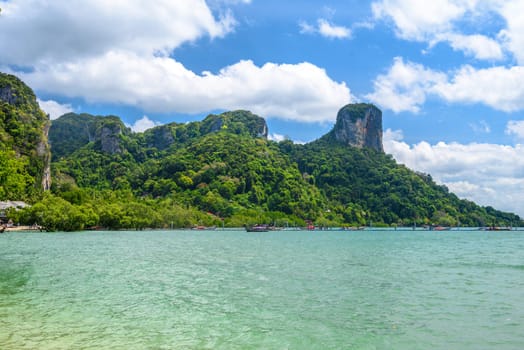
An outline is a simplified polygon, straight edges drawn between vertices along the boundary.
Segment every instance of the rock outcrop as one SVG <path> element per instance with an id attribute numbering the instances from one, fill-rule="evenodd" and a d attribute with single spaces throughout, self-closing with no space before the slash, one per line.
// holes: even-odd
<path id="1" fill-rule="evenodd" d="M 332 131 L 325 136 L 329 139 L 355 147 L 361 148 L 365 147 L 377 150 L 383 153 L 383 148 L 382 137 L 383 133 L 382 128 L 382 113 L 378 108 L 371 104 L 365 104 L 350 104 L 345 106 L 339 110 L 336 123 Z"/>
<path id="2" fill-rule="evenodd" d="M 44 160 L 44 167 L 42 175 L 41 185 L 43 190 L 46 191 L 51 189 L 51 157 L 50 146 L 48 141 L 48 137 L 50 126 L 49 122 L 45 124 L 43 132 L 44 138 L 38 143 L 37 148 L 37 152 L 38 156 Z"/>
<path id="3" fill-rule="evenodd" d="M 100 125 L 97 130 L 95 138 L 95 144 L 100 144 L 100 148 L 102 152 L 111 154 L 122 153 L 124 150 L 124 148 L 121 144 L 121 136 L 125 133 L 129 131 L 120 120 L 118 117 L 107 117 L 102 119 L 103 122 Z"/>
<path id="4" fill-rule="evenodd" d="M 253 137 L 259 137 L 267 139 L 268 133 L 268 128 L 265 119 L 248 111 L 242 110 L 236 110 L 238 111 L 225 112 L 219 115 L 210 115 L 205 118 L 200 129 L 202 134 L 206 134 L 222 130 L 226 130 L 229 132 L 237 134 L 247 134 Z"/>
<path id="5" fill-rule="evenodd" d="M 35 187 L 39 190 L 49 190 L 51 180 L 50 173 L 50 162 L 51 158 L 50 147 L 48 143 L 49 117 L 41 110 L 33 91 L 19 79 L 12 75 L 0 73 L 0 146 L 7 150 L 12 149 L 15 153 L 17 158 L 27 160 L 26 173 L 34 179 Z"/>
<path id="6" fill-rule="evenodd" d="M 64 115 L 57 119 L 53 120 L 49 134 L 49 138 L 53 152 L 53 159 L 57 160 L 62 157 L 66 157 L 89 143 L 94 142 L 96 147 L 103 152 L 111 154 L 122 153 L 125 147 L 122 144 L 122 135 L 129 135 L 131 132 L 117 116 L 95 116 L 88 114 L 78 114 L 70 113 Z"/>
<path id="7" fill-rule="evenodd" d="M 11 105 L 15 105 L 17 101 L 17 98 L 13 91 L 12 87 L 8 85 L 0 88 L 0 100 L 6 103 Z"/>

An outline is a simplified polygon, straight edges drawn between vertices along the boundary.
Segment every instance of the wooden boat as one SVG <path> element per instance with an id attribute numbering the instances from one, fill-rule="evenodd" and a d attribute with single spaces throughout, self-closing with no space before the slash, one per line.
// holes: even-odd
<path id="1" fill-rule="evenodd" d="M 437 226 L 433 226 L 429 229 L 431 230 L 436 231 L 444 231 L 451 230 L 451 227 L 446 226 L 442 226 L 438 225 Z"/>
<path id="2" fill-rule="evenodd" d="M 267 232 L 269 231 L 269 227 L 266 225 L 259 225 L 247 226 L 246 224 L 245 228 L 247 232 Z"/>
<path id="3" fill-rule="evenodd" d="M 197 225 L 199 226 L 195 226 L 191 229 L 194 230 L 208 230 L 206 231 L 212 230 L 216 230 L 216 226 L 207 226 Z"/>
<path id="4" fill-rule="evenodd" d="M 512 229 L 511 227 L 507 227 L 493 226 L 489 226 L 491 227 L 487 227 L 486 230 L 491 231 L 511 231 Z"/>

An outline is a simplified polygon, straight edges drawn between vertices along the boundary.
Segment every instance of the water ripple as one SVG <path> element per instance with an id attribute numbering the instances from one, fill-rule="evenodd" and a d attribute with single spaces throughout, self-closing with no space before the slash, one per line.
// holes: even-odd
<path id="1" fill-rule="evenodd" d="M 0 328 L 0 348 L 11 349 L 337 349 L 345 348 L 364 349 L 480 349 L 484 348 L 515 349 L 523 344 L 524 305 L 523 290 L 524 252 L 513 247 L 524 246 L 524 238 L 511 232 L 506 235 L 464 232 L 445 234 L 372 232 L 344 233 L 279 232 L 257 235 L 240 232 L 157 232 L 96 232 L 77 234 L 14 234 L 0 241 Z"/>

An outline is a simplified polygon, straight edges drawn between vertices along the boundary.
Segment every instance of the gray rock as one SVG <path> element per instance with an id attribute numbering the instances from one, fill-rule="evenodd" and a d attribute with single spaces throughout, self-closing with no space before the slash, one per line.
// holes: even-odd
<path id="1" fill-rule="evenodd" d="M 341 109 L 338 113 L 336 123 L 334 128 L 331 132 L 331 137 L 337 141 L 352 146 L 360 148 L 366 147 L 374 149 L 383 153 L 383 148 L 382 137 L 383 133 L 382 128 L 382 113 L 376 106 L 369 104 L 349 104 Z"/>
<path id="2" fill-rule="evenodd" d="M 13 94 L 13 88 L 12 90 L 11 86 L 5 86 L 7 87 L 0 88 L 0 101 L 3 101 L 11 105 L 15 105 L 17 101 L 17 98 L 15 94 Z"/>
<path id="3" fill-rule="evenodd" d="M 106 124 L 101 127 L 99 131 L 99 137 L 101 148 L 103 152 L 111 154 L 122 153 L 122 149 L 120 143 L 120 136 L 122 132 L 120 125 L 116 124 Z"/>

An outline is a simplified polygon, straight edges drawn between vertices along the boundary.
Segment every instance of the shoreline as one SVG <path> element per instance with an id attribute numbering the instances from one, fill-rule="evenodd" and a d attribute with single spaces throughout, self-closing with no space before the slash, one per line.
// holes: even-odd
<path id="1" fill-rule="evenodd" d="M 5 227 L 3 232 L 5 233 L 7 232 L 11 232 L 30 231 L 40 231 L 43 229 L 39 226 L 33 226 L 19 226 Z"/>

